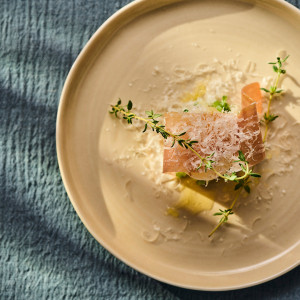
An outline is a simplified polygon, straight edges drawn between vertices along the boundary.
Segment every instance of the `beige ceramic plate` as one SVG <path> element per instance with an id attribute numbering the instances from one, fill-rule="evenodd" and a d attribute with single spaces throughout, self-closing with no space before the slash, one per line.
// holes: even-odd
<path id="1" fill-rule="evenodd" d="M 300 14 L 298 10 L 283 1 L 271 0 L 201 0 L 195 1 L 165 0 L 161 1 L 141 0 L 130 4 L 111 17 L 93 36 L 76 61 L 65 83 L 59 108 L 57 126 L 57 147 L 59 163 L 64 183 L 71 201 L 84 224 L 96 239 L 114 255 L 132 267 L 156 279 L 182 287 L 205 290 L 229 290 L 254 285 L 279 276 L 299 264 L 300 252 L 299 240 L 300 234 L 300 204 L 297 184 L 300 180 L 296 167 L 299 162 L 297 135 L 300 131 L 297 122 L 300 118 L 299 105 L 300 88 L 296 79 L 300 77 Z M 140 146 L 136 140 L 136 130 L 129 131 L 117 120 L 113 120 L 107 113 L 109 105 L 120 97 L 133 100 L 134 104 L 148 109 L 176 98 L 177 91 L 188 90 L 204 74 L 209 81 L 209 67 L 220 63 L 226 76 L 228 69 L 237 65 L 236 76 L 239 68 L 247 73 L 244 81 L 259 80 L 259 74 L 272 75 L 268 62 L 283 50 L 290 54 L 287 76 L 282 83 L 288 92 L 283 101 L 277 101 L 275 105 L 281 116 L 276 135 L 280 137 L 274 153 L 268 153 L 279 163 L 274 165 L 265 164 L 263 172 L 273 180 L 265 181 L 258 192 L 254 190 L 252 198 L 243 200 L 237 210 L 236 218 L 211 239 L 206 237 L 218 220 L 210 216 L 218 206 L 226 203 L 215 204 L 214 209 L 196 217 L 174 218 L 165 215 L 169 195 L 159 190 L 160 183 L 155 181 L 144 161 L 154 161 L 159 154 L 148 150 L 145 144 L 144 157 L 131 158 L 135 148 Z M 285 134 L 286 130 L 293 132 L 291 136 Z M 233 61 L 234 66 L 227 67 Z M 223 78 L 230 81 L 237 79 Z"/>

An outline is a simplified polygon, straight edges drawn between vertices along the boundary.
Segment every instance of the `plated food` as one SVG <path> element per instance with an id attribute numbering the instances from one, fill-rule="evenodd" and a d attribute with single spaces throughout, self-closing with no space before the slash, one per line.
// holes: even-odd
<path id="1" fill-rule="evenodd" d="M 276 62 L 270 62 L 276 75 L 275 79 L 269 89 L 260 87 L 259 83 L 255 82 L 243 87 L 241 93 L 241 109 L 238 115 L 230 113 L 231 109 L 227 101 L 227 96 L 223 96 L 221 101 L 216 99 L 212 106 L 207 104 L 199 108 L 201 112 L 190 114 L 187 108 L 182 112 L 164 113 L 165 122 L 163 126 L 157 118 L 163 116 L 152 111 L 146 111 L 147 118 L 138 116 L 132 112 L 133 105 L 131 99 L 125 107 L 119 99 L 116 105 L 111 105 L 111 114 L 118 118 L 119 114 L 129 124 L 133 124 L 133 120 L 145 122 L 144 133 L 149 127 L 155 132 L 161 135 L 165 140 L 163 160 L 163 173 L 177 173 L 179 178 L 188 176 L 197 180 L 200 184 L 205 180 L 207 185 L 209 180 L 221 178 L 226 182 L 231 181 L 236 183 L 234 190 L 235 194 L 230 208 L 221 210 L 213 215 L 222 215 L 219 223 L 209 235 L 210 238 L 222 224 L 228 221 L 229 215 L 233 214 L 233 208 L 237 201 L 242 188 L 250 194 L 251 177 L 261 177 L 261 175 L 254 172 L 254 166 L 263 160 L 265 156 L 264 142 L 266 141 L 269 123 L 276 120 L 279 116 L 271 114 L 270 108 L 273 98 L 282 94 L 283 90 L 278 87 L 280 77 L 287 72 L 283 67 L 289 55 L 284 58 L 277 57 Z M 258 120 L 258 113 L 262 115 L 262 104 L 263 100 L 261 89 L 269 94 L 267 108 L 262 121 Z M 192 97 L 191 101 L 202 101 L 205 92 L 198 97 Z M 265 123 L 264 140 L 261 134 L 260 123 Z M 202 197 L 194 197 L 194 202 L 202 202 Z M 237 174 L 240 170 L 244 174 Z"/>
<path id="2" fill-rule="evenodd" d="M 194 289 L 223 290 L 249 286 L 278 276 L 299 263 L 299 229 L 298 217 L 300 210 L 297 192 L 297 183 L 300 179 L 298 169 L 300 159 L 299 134 L 299 88 L 297 84 L 299 57 L 299 13 L 282 1 L 216 1 L 182 1 L 168 0 L 164 1 L 137 1 L 116 15 L 97 32 L 79 57 L 66 82 L 58 114 L 57 145 L 60 169 L 69 196 L 78 214 L 94 237 L 113 254 L 132 267 L 150 276 L 165 282 Z M 186 175 L 189 171 L 163 174 L 164 148 L 172 148 L 173 138 L 164 139 L 161 134 L 153 133 L 149 125 L 144 133 L 145 123 L 133 119 L 133 125 L 114 118 L 107 113 L 107 108 L 120 97 L 127 113 L 128 98 L 132 100 L 131 112 L 146 119 L 151 115 L 164 126 L 164 114 L 202 114 L 209 112 L 237 118 L 242 108 L 242 92 L 245 87 L 256 82 L 269 91 L 275 74 L 267 63 L 278 56 L 283 60 L 290 53 L 290 58 L 285 62 L 288 74 L 281 77 L 278 86 L 286 92 L 272 102 L 270 116 L 266 115 L 269 130 L 265 133 L 266 123 L 260 124 L 266 157 L 247 171 L 247 151 L 236 148 L 237 163 L 231 162 L 229 168 L 219 174 L 229 177 L 226 184 L 223 179 L 214 180 L 196 179 Z M 203 158 L 202 175 L 211 174 L 210 166 L 217 167 L 213 151 L 206 151 Z M 261 90 L 263 99 L 259 113 L 259 99 L 257 109 L 258 120 L 265 120 L 269 93 Z M 251 177 L 249 185 L 231 180 L 249 174 L 249 170 L 262 177 Z M 220 224 L 220 220 L 226 221 L 208 238 L 209 234 Z M 184 128 L 179 132 L 169 132 L 177 135 L 189 131 Z M 245 107 L 255 99 L 245 99 Z M 253 23 L 253 18 L 261 20 L 259 24 Z M 239 169 L 230 171 L 234 163 Z M 240 193 L 236 201 L 234 196 L 236 191 Z M 240 163 L 246 168 L 246 174 L 241 168 Z"/>

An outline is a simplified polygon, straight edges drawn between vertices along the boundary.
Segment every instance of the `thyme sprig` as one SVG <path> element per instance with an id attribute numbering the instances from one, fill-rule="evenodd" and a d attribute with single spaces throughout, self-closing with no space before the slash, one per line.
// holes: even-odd
<path id="1" fill-rule="evenodd" d="M 251 169 L 249 168 L 249 164 L 244 155 L 242 151 L 239 151 L 238 158 L 240 158 L 234 162 L 238 162 L 244 174 L 244 175 L 240 177 L 239 178 L 235 172 L 230 175 L 225 174 L 224 176 L 226 176 L 228 181 L 229 180 L 237 182 L 236 183 L 234 190 L 237 191 L 234 199 L 229 209 L 224 210 L 220 210 L 220 211 L 214 214 L 214 216 L 217 216 L 222 215 L 221 220 L 220 218 L 219 222 L 215 228 L 210 232 L 209 237 L 211 237 L 222 225 L 228 221 L 228 219 L 229 215 L 234 214 L 233 209 L 239 197 L 241 192 L 243 189 L 248 193 L 250 193 L 251 189 L 249 184 L 251 183 L 250 178 L 253 177 L 261 177 L 261 175 L 257 173 L 254 173 L 253 168 Z"/>
<path id="2" fill-rule="evenodd" d="M 272 101 L 275 95 L 277 96 L 283 92 L 283 89 L 278 89 L 279 80 L 281 75 L 286 73 L 286 69 L 283 69 L 283 65 L 289 57 L 289 55 L 282 60 L 278 56 L 276 62 L 271 62 L 268 64 L 272 65 L 273 71 L 277 74 L 273 85 L 271 85 L 269 89 L 265 88 L 260 89 L 264 91 L 269 94 L 268 106 L 267 111 L 264 115 L 264 122 L 266 126 L 264 135 L 263 142 L 266 142 L 268 130 L 269 128 L 269 124 L 278 118 L 278 115 L 271 114 L 270 110 Z M 238 199 L 240 194 L 243 189 L 248 193 L 251 191 L 250 186 L 251 180 L 250 182 L 250 177 L 261 177 L 261 175 L 254 173 L 252 168 L 252 170 L 244 179 L 240 179 L 237 183 L 234 188 L 237 192 L 235 197 L 229 209 L 224 210 L 220 210 L 220 212 L 214 214 L 215 216 L 222 215 L 222 216 L 218 224 L 212 231 L 209 235 L 210 238 L 216 231 L 220 226 L 228 221 L 228 216 L 234 212 L 232 210 L 235 205 Z M 242 163 L 245 161 L 245 158 L 240 152 L 239 157 Z M 246 174 L 244 165 L 240 164 L 241 168 Z"/>
<path id="3" fill-rule="evenodd" d="M 219 212 L 215 213 L 214 216 L 217 216 L 222 215 L 221 220 L 220 218 L 219 222 L 216 227 L 212 230 L 208 236 L 209 237 L 211 237 L 222 225 L 228 221 L 229 217 L 229 215 L 234 214 L 233 209 L 239 197 L 242 190 L 238 190 L 232 203 L 230 207 L 230 208 L 223 210 L 220 209 Z"/>
<path id="4" fill-rule="evenodd" d="M 121 99 L 119 99 L 116 105 L 112 105 L 112 110 L 109 112 L 117 117 L 118 117 L 118 112 L 122 114 L 123 119 L 127 120 L 128 124 L 132 124 L 132 120 L 135 119 L 143 121 L 145 124 L 143 132 L 146 132 L 148 128 L 150 128 L 157 133 L 161 134 L 161 135 L 165 140 L 169 137 L 173 138 L 172 146 L 173 148 L 176 142 L 182 147 L 188 149 L 193 149 L 193 144 L 197 143 L 199 142 L 194 140 L 188 139 L 184 139 L 183 137 L 187 132 L 182 132 L 178 134 L 174 134 L 166 130 L 164 125 L 160 124 L 160 120 L 156 119 L 162 116 L 162 114 L 156 113 L 155 114 L 153 110 L 145 112 L 147 117 L 146 118 L 138 116 L 131 111 L 133 106 L 131 99 L 126 106 L 121 106 Z M 206 159 L 198 154 L 198 155 L 201 160 L 205 160 Z"/>
<path id="5" fill-rule="evenodd" d="M 276 74 L 276 77 L 273 85 L 271 85 L 269 89 L 265 88 L 261 88 L 261 91 L 262 90 L 269 94 L 268 106 L 267 111 L 264 115 L 263 119 L 265 124 L 265 131 L 264 135 L 263 142 L 265 142 L 267 138 L 268 128 L 269 130 L 269 124 L 278 118 L 278 116 L 270 113 L 271 103 L 275 95 L 280 95 L 283 91 L 284 90 L 278 88 L 279 80 L 281 76 L 282 75 L 286 73 L 286 69 L 283 69 L 283 65 L 289 57 L 289 55 L 283 59 L 282 61 L 280 57 L 277 57 L 277 61 L 275 62 L 269 62 L 270 65 L 272 65 L 273 70 Z"/>
<path id="6" fill-rule="evenodd" d="M 145 112 L 147 116 L 146 118 L 138 116 L 132 112 L 133 105 L 131 99 L 126 106 L 121 106 L 122 102 L 120 98 L 116 105 L 111 105 L 111 109 L 110 113 L 115 115 L 118 119 L 119 113 L 122 115 L 123 119 L 127 121 L 128 124 L 132 124 L 133 118 L 144 122 L 145 126 L 143 132 L 146 132 L 149 127 L 155 132 L 160 134 L 165 139 L 170 137 L 173 139 L 171 147 L 173 147 L 176 143 L 180 146 L 193 152 L 201 161 L 197 169 L 204 167 L 205 171 L 212 170 L 217 176 L 222 178 L 226 181 L 234 181 L 238 182 L 247 178 L 252 172 L 249 168 L 248 162 L 246 161 L 243 153 L 239 150 L 239 161 L 242 161 L 244 165 L 242 169 L 244 173 L 239 177 L 236 172 L 229 174 L 222 174 L 215 169 L 214 165 L 215 161 L 213 159 L 214 153 L 204 157 L 199 154 L 193 147 L 198 141 L 182 138 L 187 132 L 182 132 L 178 134 L 172 133 L 166 130 L 164 125 L 160 124 L 160 122 L 157 118 L 161 117 L 162 115 L 154 112 L 153 110 Z"/>
<path id="7" fill-rule="evenodd" d="M 132 120 L 135 119 L 143 121 L 145 125 L 143 132 L 146 132 L 149 127 L 155 132 L 160 134 L 165 139 L 170 137 L 173 139 L 171 147 L 174 147 L 175 143 L 177 142 L 179 146 L 180 146 L 191 151 L 200 158 L 201 162 L 199 168 L 204 165 L 205 171 L 208 169 L 213 169 L 214 171 L 213 165 L 214 161 L 210 158 L 214 155 L 212 154 L 205 157 L 201 156 L 193 147 L 194 144 L 198 143 L 198 141 L 189 139 L 184 139 L 183 137 L 187 132 L 182 132 L 178 134 L 174 134 L 166 130 L 164 125 L 160 124 L 158 118 L 163 115 L 156 113 L 155 114 L 153 110 L 145 112 L 147 116 L 146 118 L 138 116 L 131 111 L 133 106 L 131 99 L 126 106 L 121 106 L 122 102 L 120 98 L 116 105 L 112 105 L 110 113 L 115 115 L 118 119 L 118 114 L 121 113 L 122 117 L 126 120 L 128 124 L 132 124 Z"/>

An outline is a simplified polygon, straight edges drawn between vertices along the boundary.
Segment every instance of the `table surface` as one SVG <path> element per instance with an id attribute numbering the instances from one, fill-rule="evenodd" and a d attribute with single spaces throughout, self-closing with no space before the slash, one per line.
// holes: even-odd
<path id="1" fill-rule="evenodd" d="M 57 110 L 60 96 L 65 79 L 75 59 L 91 36 L 106 19 L 130 1 L 126 0 L 1 0 L 0 10 L 1 32 L 0 63 L 1 67 L 0 80 L 0 113 L 1 117 L 0 134 L 0 173 L 0 299 L 255 299 L 300 299 L 300 271 L 299 267 L 276 279 L 258 286 L 235 291 L 219 292 L 207 292 L 187 290 L 159 282 L 135 271 L 114 257 L 93 238 L 81 222 L 68 199 L 61 179 L 56 156 L 55 131 Z M 299 8 L 300 1 L 288 1 Z"/>

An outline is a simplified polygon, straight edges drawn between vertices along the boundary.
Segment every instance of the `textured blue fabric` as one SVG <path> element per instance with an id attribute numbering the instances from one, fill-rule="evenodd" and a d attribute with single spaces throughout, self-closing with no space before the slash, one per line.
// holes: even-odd
<path id="1" fill-rule="evenodd" d="M 61 91 L 68 72 L 75 59 L 90 37 L 107 18 L 130 0 L 0 0 L 1 39 L 0 60 L 1 69 L 0 76 L 0 166 L 0 299 L 256 299 L 300 299 L 300 268 L 296 268 L 280 278 L 258 286 L 237 291 L 221 292 L 199 292 L 182 289 L 158 282 L 139 273 L 124 264 L 107 252 L 87 231 L 76 214 L 67 196 L 61 180 L 56 157 L 55 140 L 55 128 L 57 109 Z M 299 0 L 290 2 L 299 7 Z"/>

